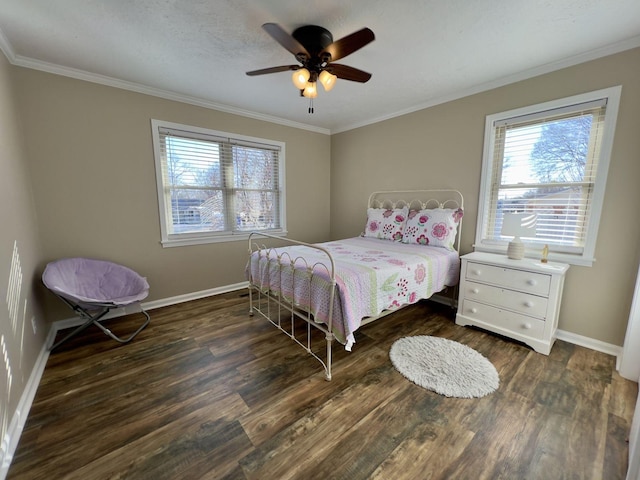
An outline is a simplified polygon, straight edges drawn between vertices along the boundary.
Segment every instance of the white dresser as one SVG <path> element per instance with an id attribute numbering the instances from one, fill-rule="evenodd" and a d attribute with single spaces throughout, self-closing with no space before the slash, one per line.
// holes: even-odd
<path id="1" fill-rule="evenodd" d="M 473 325 L 524 342 L 538 352 L 548 355 L 555 340 L 565 275 L 570 265 L 555 262 L 543 263 L 538 259 L 511 260 L 505 255 L 478 252 L 473 252 L 462 257 L 461 275 L 456 325 Z"/>

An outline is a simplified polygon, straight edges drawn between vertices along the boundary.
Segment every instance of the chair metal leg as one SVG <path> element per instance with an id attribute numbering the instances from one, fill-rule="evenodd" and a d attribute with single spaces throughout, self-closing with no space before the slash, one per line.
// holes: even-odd
<path id="1" fill-rule="evenodd" d="M 48 350 L 52 351 L 56 348 L 63 343 L 81 332 L 91 325 L 91 324 L 96 323 L 99 325 L 98 320 L 100 319 L 109 312 L 110 308 L 105 308 L 97 314 L 92 316 L 87 312 L 79 308 L 72 307 L 77 314 L 86 320 L 86 322 L 79 326 L 67 335 L 62 339 L 52 345 Z"/>
<path id="2" fill-rule="evenodd" d="M 99 328 L 107 335 L 113 339 L 123 344 L 129 342 L 148 325 L 150 321 L 150 317 L 148 313 L 141 307 L 141 311 L 144 315 L 146 317 L 146 321 L 134 332 L 130 336 L 126 338 L 122 338 L 116 335 L 110 330 L 102 325 L 97 319 L 92 322 Z"/>
<path id="3" fill-rule="evenodd" d="M 63 338 L 51 346 L 48 350 L 52 351 L 63 343 L 81 332 L 93 324 L 97 326 L 100 330 L 114 340 L 122 344 L 130 342 L 136 336 L 150 323 L 150 317 L 140 304 L 140 309 L 142 313 L 146 318 L 143 324 L 134 332 L 126 338 L 122 338 L 116 335 L 110 330 L 101 324 L 103 317 L 112 309 L 118 307 L 114 306 L 101 306 L 102 309 L 93 315 L 83 308 L 78 305 L 72 303 L 63 297 L 59 297 L 82 318 L 86 319 L 86 322 L 79 326 Z"/>

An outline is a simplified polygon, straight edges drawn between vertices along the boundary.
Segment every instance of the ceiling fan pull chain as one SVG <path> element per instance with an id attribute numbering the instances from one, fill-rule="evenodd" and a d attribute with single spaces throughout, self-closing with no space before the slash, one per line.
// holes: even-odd
<path id="1" fill-rule="evenodd" d="M 309 101 L 309 105 L 308 112 L 309 114 L 313 114 L 314 112 L 313 102 L 313 98 L 310 98 Z"/>

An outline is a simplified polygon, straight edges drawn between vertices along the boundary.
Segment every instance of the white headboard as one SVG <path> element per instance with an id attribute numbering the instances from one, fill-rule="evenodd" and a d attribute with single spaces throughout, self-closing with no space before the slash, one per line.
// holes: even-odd
<path id="1" fill-rule="evenodd" d="M 451 208 L 455 209 L 459 208 L 464 210 L 464 202 L 462 193 L 456 190 L 450 189 L 433 189 L 431 190 L 382 191 L 372 192 L 368 202 L 368 207 L 373 208 L 401 208 L 406 206 L 411 210 L 418 210 L 430 208 Z M 462 229 L 462 217 L 458 226 L 458 230 L 455 245 L 456 250 L 460 253 L 460 241 Z"/>

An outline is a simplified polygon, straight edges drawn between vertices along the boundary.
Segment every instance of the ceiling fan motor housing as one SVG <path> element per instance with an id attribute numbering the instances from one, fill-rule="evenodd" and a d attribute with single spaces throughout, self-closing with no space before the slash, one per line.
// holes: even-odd
<path id="1" fill-rule="evenodd" d="M 329 46 L 333 43 L 333 37 L 330 31 L 322 27 L 313 25 L 308 25 L 300 27 L 293 31 L 292 35 L 299 43 L 303 45 L 312 56 L 317 56 Z"/>

